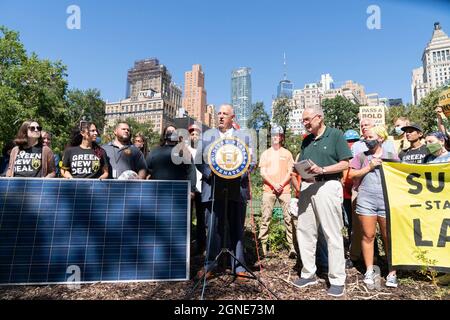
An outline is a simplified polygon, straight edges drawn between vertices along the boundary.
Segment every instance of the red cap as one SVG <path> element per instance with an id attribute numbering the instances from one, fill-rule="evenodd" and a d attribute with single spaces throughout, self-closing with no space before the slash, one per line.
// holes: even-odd
<path id="1" fill-rule="evenodd" d="M 201 128 L 197 125 L 195 124 L 193 124 L 188 127 L 188 131 L 191 132 L 195 130 L 199 130 L 197 131 L 201 132 Z"/>

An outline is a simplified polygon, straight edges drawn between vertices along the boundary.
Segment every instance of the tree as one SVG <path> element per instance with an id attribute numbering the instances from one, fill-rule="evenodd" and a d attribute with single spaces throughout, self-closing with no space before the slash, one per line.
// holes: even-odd
<path id="1" fill-rule="evenodd" d="M 267 141 L 270 141 L 270 118 L 265 109 L 263 102 L 256 102 L 253 106 L 253 110 L 249 119 L 247 123 L 248 128 L 255 129 L 257 133 L 257 137 L 256 146 L 259 154 L 262 146 L 259 145 L 260 139 L 260 129 L 266 129 Z M 265 146 L 263 149 L 265 150 L 268 146 Z"/>
<path id="2" fill-rule="evenodd" d="M 393 128 L 394 128 L 394 124 L 397 119 L 401 117 L 407 117 L 409 110 L 410 106 L 400 105 L 399 106 L 395 106 L 389 107 L 385 117 L 386 125 L 387 130 L 388 128 L 388 132 L 392 132 Z"/>
<path id="3" fill-rule="evenodd" d="M 247 124 L 248 128 L 250 128 L 258 130 L 262 128 L 264 128 L 269 129 L 270 125 L 270 118 L 266 111 L 265 112 L 265 107 L 263 102 L 256 102 L 253 106 L 253 110 Z"/>
<path id="4" fill-rule="evenodd" d="M 100 95 L 100 91 L 97 89 L 89 89 L 84 91 L 77 89 L 69 91 L 67 97 L 69 105 L 69 111 L 71 120 L 77 123 L 85 117 L 85 120 L 91 121 L 95 123 L 98 128 L 103 128 L 105 124 L 105 102 L 101 99 Z"/>
<path id="5" fill-rule="evenodd" d="M 289 122 L 290 113 L 293 109 L 294 107 L 290 99 L 284 97 L 282 98 L 277 98 L 274 103 L 273 108 L 273 117 L 272 122 L 275 123 L 283 128 L 283 129 L 286 133 Z"/>
<path id="6" fill-rule="evenodd" d="M 392 130 L 395 119 L 401 117 L 405 117 L 409 119 L 411 123 L 416 123 L 422 126 L 425 134 L 437 130 L 437 118 L 436 114 L 434 110 L 438 104 L 439 95 L 442 89 L 437 89 L 432 91 L 425 97 L 421 101 L 419 105 L 412 105 L 389 107 L 386 117 L 386 123 L 389 129 Z"/>
<path id="7" fill-rule="evenodd" d="M 98 90 L 88 90 L 84 92 L 77 90 L 68 91 L 66 67 L 61 61 L 54 62 L 44 59 L 39 59 L 35 53 L 28 55 L 23 45 L 20 41 L 18 33 L 0 25 L 0 144 L 13 139 L 22 122 L 29 119 L 33 119 L 39 122 L 43 128 L 53 134 L 53 148 L 55 152 L 61 152 L 68 140 L 70 129 L 78 124 L 82 114 L 92 118 L 100 128 L 104 120 L 104 103 L 101 99 Z"/>
<path id="8" fill-rule="evenodd" d="M 353 103 L 347 99 L 341 96 L 337 96 L 332 99 L 325 99 L 322 104 L 325 118 L 325 125 L 336 128 L 345 131 L 349 129 L 354 129 L 359 127 L 359 120 L 358 116 L 359 110 L 359 105 Z"/>
<path id="9" fill-rule="evenodd" d="M 439 95 L 443 89 L 437 89 L 430 92 L 427 96 L 423 98 L 418 106 L 414 106 L 411 108 L 410 117 L 411 121 L 420 123 L 423 127 L 424 132 L 427 133 L 437 131 L 437 116 L 434 110 L 438 105 Z"/>
<path id="10" fill-rule="evenodd" d="M 294 134 L 289 128 L 285 134 L 285 138 L 284 147 L 288 149 L 292 154 L 295 161 L 295 157 L 300 153 L 300 148 L 303 140 L 303 136 L 300 134 Z"/>
<path id="11" fill-rule="evenodd" d="M 95 89 L 89 89 L 85 91 L 74 89 L 67 92 L 65 99 L 65 109 L 58 112 L 63 113 L 60 118 L 60 122 L 49 121 L 43 120 L 42 122 L 44 127 L 54 135 L 53 148 L 55 152 L 62 152 L 65 145 L 70 138 L 70 133 L 72 129 L 78 127 L 81 120 L 91 121 L 96 124 L 97 128 L 101 131 L 103 129 L 105 122 L 105 102 L 101 99 L 99 90 Z"/>

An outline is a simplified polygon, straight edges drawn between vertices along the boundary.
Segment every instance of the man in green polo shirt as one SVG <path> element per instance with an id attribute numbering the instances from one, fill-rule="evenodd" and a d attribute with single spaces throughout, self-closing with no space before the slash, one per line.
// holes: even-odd
<path id="1" fill-rule="evenodd" d="M 341 131 L 334 128 L 325 127 L 323 110 L 318 106 L 306 108 L 303 113 L 303 123 L 306 130 L 310 133 L 304 140 L 301 147 L 301 155 L 300 160 L 310 160 L 311 166 L 307 173 L 315 175 L 314 178 L 303 179 L 299 200 L 299 213 L 297 227 L 297 236 L 302 263 L 301 278 L 294 281 L 294 285 L 301 287 L 317 284 L 315 257 L 319 227 L 322 228 L 328 247 L 328 261 L 329 265 L 328 272 L 329 281 L 331 285 L 327 293 L 332 296 L 340 297 L 344 294 L 346 274 L 345 269 L 345 261 L 343 239 L 341 231 L 343 227 L 342 210 L 343 192 L 342 185 L 340 181 L 343 171 L 347 169 L 349 160 L 352 154 Z"/>

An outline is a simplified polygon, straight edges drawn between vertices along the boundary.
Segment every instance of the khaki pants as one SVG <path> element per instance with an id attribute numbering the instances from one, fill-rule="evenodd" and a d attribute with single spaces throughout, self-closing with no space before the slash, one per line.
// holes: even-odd
<path id="1" fill-rule="evenodd" d="M 263 245 L 264 246 L 267 242 L 269 234 L 269 226 L 271 221 L 273 208 L 277 199 L 282 207 L 286 232 L 286 236 L 289 247 L 291 251 L 295 251 L 293 244 L 293 223 L 292 218 L 289 213 L 289 205 L 291 197 L 289 193 L 284 193 L 277 197 L 274 193 L 264 192 L 262 199 L 262 216 L 259 233 L 259 238 Z"/>
<path id="2" fill-rule="evenodd" d="M 342 231 L 343 227 L 342 207 L 343 195 L 342 184 L 336 180 L 312 183 L 302 182 L 299 200 L 299 215 L 297 225 L 297 236 L 300 254 L 303 265 L 301 272 L 301 277 L 307 279 L 313 278 L 317 270 L 316 263 L 316 250 L 319 224 L 321 226 L 328 248 L 328 258 L 329 270 L 328 275 L 330 284 L 341 286 L 345 284 L 346 275 L 345 270 L 345 261 Z"/>

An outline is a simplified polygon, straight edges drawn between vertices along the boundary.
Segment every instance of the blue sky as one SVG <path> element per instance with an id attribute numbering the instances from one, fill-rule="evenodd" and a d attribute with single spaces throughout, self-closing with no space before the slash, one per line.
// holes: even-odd
<path id="1" fill-rule="evenodd" d="M 288 78 L 294 82 L 296 88 L 301 88 L 305 83 L 319 81 L 321 73 L 330 73 L 337 83 L 351 79 L 364 85 L 367 92 L 378 92 L 382 97 L 399 98 L 410 103 L 410 82 L 412 69 L 421 65 L 421 56 L 424 48 L 431 37 L 434 21 L 440 21 L 445 32 L 450 35 L 450 1 L 362 0 L 336 1 L 329 0 L 315 1 L 217 0 L 163 1 L 125 1 L 49 0 L 43 1 L 0 0 L 0 23 L 20 32 L 21 38 L 29 52 L 34 51 L 42 58 L 61 60 L 68 66 L 69 86 L 83 89 L 99 88 L 105 100 L 116 101 L 125 97 L 126 73 L 136 60 L 155 56 L 168 67 L 176 83 L 183 84 L 184 72 L 190 69 L 192 64 L 200 63 L 205 71 L 208 103 L 219 104 L 230 100 L 230 75 L 233 68 L 248 66 L 252 68 L 253 102 L 264 101 L 267 109 L 283 74 L 283 52 L 287 52 Z M 366 27 L 367 7 L 373 3 L 381 8 L 381 30 L 370 30 Z M 67 7 L 74 4 L 81 8 L 81 30 L 66 29 Z"/>

